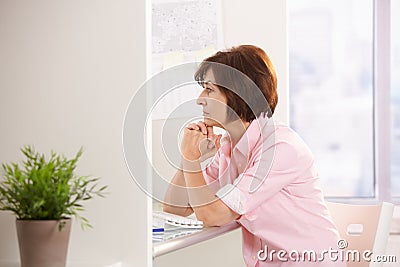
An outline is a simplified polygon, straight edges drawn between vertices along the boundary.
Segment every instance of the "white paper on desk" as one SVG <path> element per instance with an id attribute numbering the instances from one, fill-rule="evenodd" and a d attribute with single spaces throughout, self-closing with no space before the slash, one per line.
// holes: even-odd
<path id="1" fill-rule="evenodd" d="M 164 232 L 164 241 L 166 240 L 170 240 L 175 239 L 181 237 L 190 235 L 199 231 L 201 231 L 201 229 L 192 229 L 188 230 L 186 229 L 182 230 L 182 228 L 179 229 L 174 231 L 170 231 Z"/>

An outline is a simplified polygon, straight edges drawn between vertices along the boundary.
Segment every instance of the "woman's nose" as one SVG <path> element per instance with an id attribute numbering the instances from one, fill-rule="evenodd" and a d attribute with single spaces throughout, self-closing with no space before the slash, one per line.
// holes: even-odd
<path id="1" fill-rule="evenodd" d="M 202 92 L 197 99 L 196 103 L 199 105 L 203 105 L 202 106 L 206 104 L 206 101 L 203 95 L 203 92 Z"/>

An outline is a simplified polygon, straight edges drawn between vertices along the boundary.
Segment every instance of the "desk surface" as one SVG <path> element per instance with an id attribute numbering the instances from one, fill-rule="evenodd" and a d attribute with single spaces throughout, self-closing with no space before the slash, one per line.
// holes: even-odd
<path id="1" fill-rule="evenodd" d="M 237 222 L 233 222 L 226 225 L 219 227 L 207 227 L 200 230 L 194 231 L 189 231 L 185 229 L 179 230 L 175 230 L 172 232 L 164 232 L 164 240 L 157 241 L 153 240 L 153 258 L 164 255 L 171 252 L 205 241 L 224 234 L 234 230 L 240 227 L 240 226 Z"/>

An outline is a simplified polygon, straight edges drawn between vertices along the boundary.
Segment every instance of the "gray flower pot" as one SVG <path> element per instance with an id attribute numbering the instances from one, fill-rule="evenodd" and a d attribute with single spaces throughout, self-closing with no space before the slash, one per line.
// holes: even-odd
<path id="1" fill-rule="evenodd" d="M 62 221 L 50 220 L 16 220 L 16 224 L 20 253 L 21 267 L 65 267 L 66 265 L 67 254 L 71 224 L 71 219 L 61 220 Z M 59 226 L 60 222 L 64 225 L 59 232 Z"/>

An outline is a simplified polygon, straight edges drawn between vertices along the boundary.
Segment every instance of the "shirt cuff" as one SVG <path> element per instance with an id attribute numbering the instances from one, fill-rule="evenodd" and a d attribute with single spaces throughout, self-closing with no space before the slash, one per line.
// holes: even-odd
<path id="1" fill-rule="evenodd" d="M 243 215 L 244 211 L 244 205 L 247 199 L 246 198 L 245 194 L 235 186 L 231 184 L 227 184 L 219 190 L 217 191 L 216 196 L 222 200 L 228 207 L 237 213 L 241 215 Z"/>

